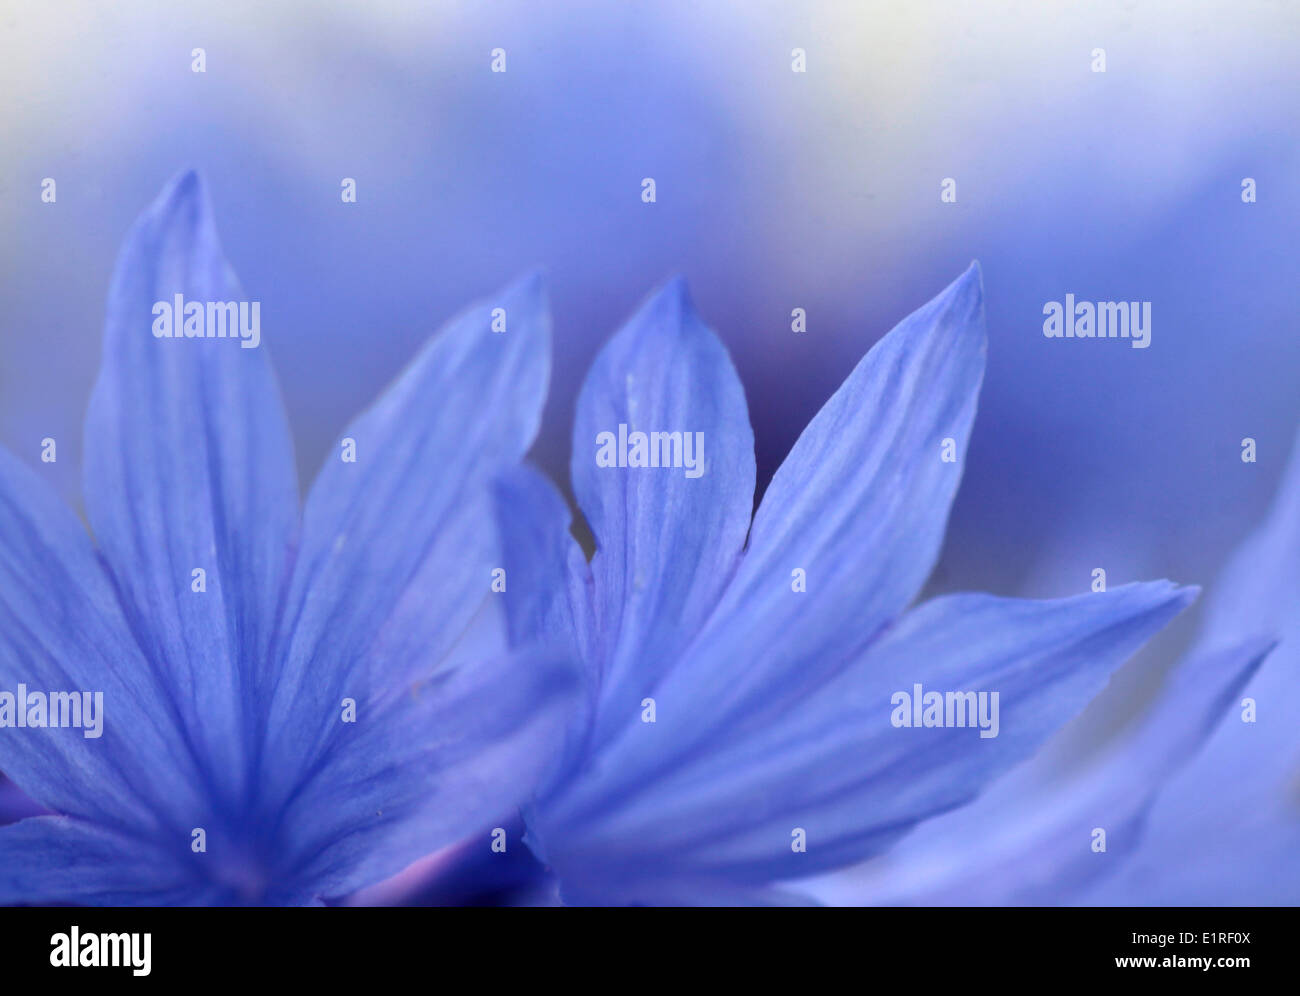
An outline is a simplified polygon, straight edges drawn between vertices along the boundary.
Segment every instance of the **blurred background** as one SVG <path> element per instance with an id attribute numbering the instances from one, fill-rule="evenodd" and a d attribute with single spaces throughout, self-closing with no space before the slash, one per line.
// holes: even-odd
<path id="1" fill-rule="evenodd" d="M 595 351 L 651 290 L 675 272 L 686 275 L 700 310 L 729 347 L 750 400 L 761 490 L 805 424 L 875 340 L 979 258 L 984 270 L 990 342 L 988 371 L 964 477 L 932 591 L 975 589 L 1040 598 L 1085 591 L 1097 566 L 1113 585 L 1144 578 L 1206 583 L 1263 512 L 1277 485 L 1300 412 L 1297 221 L 1300 217 L 1300 5 L 1288 0 L 1059 2 L 435 2 L 0 2 L 0 442 L 35 465 L 78 507 L 82 417 L 99 361 L 104 302 L 117 250 L 133 219 L 176 171 L 196 166 L 207 178 L 226 252 L 262 314 L 262 333 L 283 387 L 304 487 L 338 433 L 450 315 L 536 265 L 548 272 L 556 327 L 551 397 L 534 458 L 566 488 L 574 398 Z M 1152 344 L 1043 338 L 1043 305 L 1069 294 L 1080 300 L 1152 301 Z M 1064 743 L 1090 744 L 1142 707 L 1191 633 L 1194 611 L 1129 668 Z M 58 440 L 58 464 L 39 464 L 40 439 Z M 356 179 L 357 203 L 340 201 L 342 178 Z M 806 309 L 807 333 L 791 332 L 791 309 Z M 1240 460 L 1245 436 L 1257 440 L 1257 463 Z M 57 181 L 57 202 L 41 202 L 45 177 Z M 956 203 L 940 201 L 944 178 L 956 180 Z M 656 180 L 657 202 L 642 203 L 644 177 Z M 1257 202 L 1242 203 L 1245 177 L 1256 181 Z M 492 72 L 492 50 L 505 50 L 506 72 Z M 792 72 L 792 50 L 804 50 L 807 72 Z M 192 72 L 193 49 L 204 49 L 205 73 Z"/>

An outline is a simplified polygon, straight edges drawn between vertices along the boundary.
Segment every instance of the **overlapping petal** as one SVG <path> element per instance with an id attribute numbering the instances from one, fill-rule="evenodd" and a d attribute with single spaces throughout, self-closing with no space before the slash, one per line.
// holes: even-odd
<path id="1" fill-rule="evenodd" d="M 1154 799 L 1171 775 L 1194 758 L 1273 646 L 1269 641 L 1253 640 L 1223 651 L 1200 653 L 1181 666 L 1155 706 L 1137 727 L 1076 774 L 1050 770 L 1049 759 L 1035 759 L 1008 773 L 971 804 L 928 823 L 878 862 L 808 886 L 815 895 L 831 902 L 939 905 L 1046 905 L 1077 902 L 1101 881 L 1126 882 L 1130 879 L 1129 859 L 1141 850 L 1145 820 Z M 1094 849 L 1096 830 L 1105 831 L 1104 849 Z"/>
<path id="2" fill-rule="evenodd" d="M 1295 719 L 1300 713 L 1300 440 L 1297 436 L 1277 494 L 1267 516 L 1237 549 L 1216 584 L 1200 645 L 1213 649 L 1238 641 L 1273 639 L 1280 641 L 1194 759 L 1171 778 L 1152 807 L 1142 845 L 1122 879 L 1110 879 L 1088 894 L 1085 901 L 1107 904 L 1207 905 L 1292 905 L 1300 902 L 1300 868 L 1293 859 L 1300 846 L 1300 807 L 1295 798 L 1300 769 L 1300 742 Z M 1205 858 L 1206 840 L 1217 842 L 1213 860 Z"/>
<path id="3" fill-rule="evenodd" d="M 202 904 L 220 898 L 220 887 L 196 891 L 190 870 L 179 856 L 187 851 L 161 849 L 148 840 L 107 829 L 97 824 L 63 816 L 40 816 L 0 829 L 0 904 L 40 901 L 97 905 L 163 905 Z"/>
<path id="4" fill-rule="evenodd" d="M 547 378 L 549 323 L 539 277 L 530 277 L 458 317 L 434 339 L 376 404 L 344 430 L 337 450 L 328 457 L 307 500 L 301 545 L 283 619 L 282 666 L 269 710 L 262 785 L 268 799 L 285 798 L 284 824 L 295 830 L 295 871 L 331 894 L 356 887 L 480 828 L 483 822 L 521 802 L 554 752 L 572 684 L 570 672 L 544 657 L 507 655 L 500 593 L 492 592 L 493 570 L 502 564 L 492 519 L 489 483 L 520 458 L 535 434 Z M 506 332 L 493 331 L 493 310 L 505 313 Z M 283 757 L 307 758 L 297 772 Z"/>
<path id="5" fill-rule="evenodd" d="M 85 530 L 23 466 L 0 454 L 0 501 L 8 515 L 0 539 L 0 678 L 104 691 L 109 715 L 103 742 L 82 741 L 80 730 L 32 731 L 0 741 L 0 766 L 60 816 L 21 821 L 0 834 L 4 858 L 30 853 L 30 867 L 0 880 L 5 896 L 91 902 L 309 902 L 359 887 L 483 826 L 523 799 L 559 747 L 573 675 L 546 655 L 507 653 L 501 596 L 490 587 L 500 561 L 489 484 L 522 456 L 535 434 L 549 372 L 549 322 L 539 278 L 528 278 L 464 314 L 432 341 L 376 404 L 348 427 L 309 494 L 300 530 L 289 438 L 264 352 L 225 338 L 157 338 L 150 325 L 155 301 L 239 301 L 242 295 L 220 252 L 201 185 L 189 174 L 169 187 L 133 230 L 114 278 L 102 373 L 88 414 L 87 506 L 104 557 L 98 557 Z M 71 866 L 83 884 L 52 869 L 77 847 Z M 205 569 L 205 585 L 190 585 L 195 568 Z"/>
<path id="6" fill-rule="evenodd" d="M 109 826 L 134 825 L 173 832 L 181 814 L 203 796 L 197 749 L 177 725 L 179 707 L 162 676 L 147 662 L 125 620 L 116 593 L 92 547 L 84 526 L 34 472 L 0 449 L 0 646 L 0 690 L 16 696 L 21 684 L 34 693 L 86 693 L 102 695 L 102 735 L 88 738 L 82 728 L 6 728 L 0 731 L 0 768 L 33 798 L 49 808 Z M 160 757 L 168 758 L 168 765 L 159 770 Z"/>
<path id="7" fill-rule="evenodd" d="M 1054 601 L 1030 602 L 967 594 L 935 599 L 906 615 L 850 666 L 801 700 L 777 700 L 735 725 L 715 727 L 706 749 L 681 757 L 656 724 L 639 727 L 635 734 L 660 743 L 658 766 L 615 753 L 602 757 L 598 770 L 583 775 L 583 790 L 548 810 L 561 825 L 544 834 L 547 840 L 574 841 L 572 860 L 578 866 L 604 865 L 612 881 L 627 881 L 641 867 L 760 883 L 841 866 L 878 853 L 917 823 L 968 801 L 988 781 L 1022 759 L 1094 697 L 1114 669 L 1193 598 L 1193 592 L 1160 582 Z M 926 690 L 999 693 L 996 735 L 981 737 L 973 716 L 962 727 L 896 728 L 891 724 L 892 694 L 920 685 Z M 791 833 L 798 827 L 806 836 L 806 853 L 791 849 Z M 566 856 L 552 843 L 546 854 L 563 872 Z M 659 714 L 684 707 L 681 702 L 659 701 Z M 572 807 L 576 797 L 589 807 Z"/>
<path id="8" fill-rule="evenodd" d="M 600 550 L 624 551 L 615 569 L 592 560 L 590 635 L 583 638 L 579 613 L 558 611 L 561 600 L 524 596 L 511 609 L 531 605 L 530 623 L 581 649 L 598 690 L 582 747 L 528 816 L 536 848 L 557 871 L 567 896 L 585 901 L 651 900 L 661 894 L 697 895 L 707 882 L 747 890 L 876 854 L 918 823 L 970 800 L 987 782 L 1029 754 L 1098 692 L 1114 669 L 1195 596 L 1164 582 L 1052 602 L 1021 602 L 973 594 L 937 599 L 901 616 L 933 566 L 957 484 L 984 367 L 983 303 L 978 266 L 877 343 L 805 431 L 770 486 L 737 564 L 728 545 L 703 550 L 695 533 L 676 564 L 676 535 L 661 521 L 676 507 L 665 472 L 628 468 L 603 478 L 581 454 L 602 419 L 581 414 L 575 438 L 574 481 Z M 1003 720 L 994 737 L 951 726 L 899 730 L 890 721 L 892 693 L 919 685 L 943 691 L 998 692 Z M 536 522 L 507 531 L 536 582 L 571 594 L 585 590 L 564 539 L 544 538 L 564 518 L 554 503 L 535 502 Z M 608 350 L 584 390 L 585 408 L 615 422 L 621 390 L 652 381 L 672 359 L 648 347 Z M 665 612 L 662 599 L 639 597 L 671 582 L 675 592 L 718 593 L 714 601 Z M 638 343 L 656 333 L 671 345 L 673 322 L 638 326 Z M 636 585 L 627 585 L 627 535 L 636 536 Z M 721 476 L 722 495 L 739 504 L 741 481 Z M 806 835 L 807 850 L 791 846 L 791 834 Z M 666 629 L 672 636 L 659 642 L 640 637 Z"/>
<path id="9" fill-rule="evenodd" d="M 811 421 L 777 471 L 756 514 L 744 558 L 711 623 L 705 642 L 715 639 L 720 666 L 714 673 L 718 709 L 731 702 L 745 709 L 746 694 L 776 681 L 811 684 L 849 659 L 913 601 L 932 568 L 944 536 L 949 510 L 958 487 L 987 352 L 981 272 L 974 262 L 962 276 L 878 341 Z M 792 573 L 802 570 L 806 592 L 793 592 Z"/>
<path id="10" fill-rule="evenodd" d="M 566 662 L 543 656 L 505 654 L 485 661 L 477 650 L 430 681 L 402 691 L 400 700 L 382 705 L 379 714 L 356 726 L 319 775 L 309 780 L 286 808 L 285 824 L 293 826 L 298 863 L 293 877 L 311 882 L 320 895 L 339 896 L 393 874 L 426 854 L 482 831 L 481 847 L 489 848 L 488 829 L 524 802 L 561 747 L 574 681 Z"/>
<path id="11" fill-rule="evenodd" d="M 774 477 L 754 520 L 747 547 L 734 576 L 690 650 L 691 660 L 667 671 L 655 687 L 658 702 L 708 702 L 710 721 L 703 724 L 694 710 L 665 709 L 657 722 L 682 755 L 697 749 L 710 730 L 769 703 L 799 697 L 861 654 L 883 627 L 914 599 L 936 556 L 957 484 L 984 368 L 986 345 L 980 272 L 974 263 L 957 281 L 885 336 L 866 356 L 808 426 Z M 636 728 L 622 724 L 625 735 Z"/>
<path id="12" fill-rule="evenodd" d="M 502 646 L 491 620 L 499 611 L 490 588 L 492 569 L 499 565 L 492 527 L 490 481 L 520 458 L 536 432 L 548 374 L 550 326 L 539 277 L 531 277 L 460 315 L 435 337 L 374 406 L 347 427 L 321 469 L 306 502 L 301 544 L 288 594 L 277 651 L 281 662 L 269 710 L 263 768 L 265 790 L 273 797 L 293 791 L 297 774 L 277 759 L 300 756 L 321 765 L 348 737 L 339 715 L 344 698 L 356 701 L 363 723 L 397 690 L 438 676 L 446 656 L 469 631 L 487 654 Z M 507 332 L 493 332 L 492 310 L 505 309 Z"/>

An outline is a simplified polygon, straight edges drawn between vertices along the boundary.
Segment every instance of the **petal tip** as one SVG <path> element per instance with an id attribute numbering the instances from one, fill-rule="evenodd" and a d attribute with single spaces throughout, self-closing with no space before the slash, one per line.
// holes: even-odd
<path id="1" fill-rule="evenodd" d="M 1176 616 L 1195 602 L 1202 590 L 1198 585 L 1181 585 L 1168 579 L 1161 579 L 1147 582 L 1136 582 L 1124 585 L 1113 590 L 1118 591 L 1131 590 L 1151 608 L 1157 605 L 1170 607 Z"/>
<path id="2" fill-rule="evenodd" d="M 525 338 L 531 341 L 549 342 L 551 330 L 549 295 L 544 271 L 540 266 L 529 270 L 516 280 L 499 291 L 491 300 L 483 302 L 483 306 L 493 312 L 488 319 L 490 324 L 496 321 L 495 309 L 500 308 L 504 310 L 509 319 L 511 329 L 522 328 L 526 333 Z M 521 316 L 522 322 L 517 320 Z"/>
<path id="3" fill-rule="evenodd" d="M 507 288 L 506 295 L 512 297 L 517 296 L 532 300 L 540 300 L 544 298 L 546 293 L 546 283 L 544 270 L 540 265 L 526 271 Z"/>
<path id="4" fill-rule="evenodd" d="M 982 269 L 977 259 L 972 261 L 966 270 L 947 288 L 942 296 L 947 299 L 946 305 L 950 310 L 963 312 L 982 326 L 984 293 Z"/>
<path id="5" fill-rule="evenodd" d="M 153 207 L 155 214 L 164 217 L 174 216 L 178 212 L 197 212 L 203 210 L 207 203 L 206 183 L 197 169 L 191 168 L 180 172 L 168 182 L 155 200 Z"/>
<path id="6" fill-rule="evenodd" d="M 680 274 L 674 274 L 655 292 L 651 295 L 647 309 L 654 312 L 663 318 L 670 318 L 678 325 L 684 324 L 687 318 L 696 314 L 695 309 L 686 278 Z"/>
<path id="7" fill-rule="evenodd" d="M 685 278 L 680 275 L 675 275 L 650 293 L 609 342 L 607 346 L 620 352 L 681 340 L 699 333 L 711 335 L 695 308 Z"/>
<path id="8" fill-rule="evenodd" d="M 202 241 L 214 254 L 221 255 L 205 181 L 197 170 L 189 169 L 172 178 L 137 219 L 131 234 L 127 238 L 120 261 L 131 256 L 133 251 L 143 251 L 149 256 L 166 251 L 179 252 L 186 256 Z"/>
<path id="9" fill-rule="evenodd" d="M 173 178 L 171 185 L 178 190 L 195 193 L 202 191 L 204 184 L 202 175 L 197 168 L 191 167 L 180 172 Z"/>
<path id="10" fill-rule="evenodd" d="M 686 334 L 693 332 L 705 334 L 714 338 L 714 333 L 708 327 L 696 305 L 687 280 L 682 274 L 676 274 L 671 277 L 660 292 L 659 297 L 671 309 L 668 313 L 672 317 L 681 333 Z"/>
<path id="11" fill-rule="evenodd" d="M 540 266 L 529 270 L 507 287 L 503 296 L 512 302 L 517 307 L 524 307 L 536 313 L 545 313 L 549 306 L 549 295 L 545 271 Z"/>

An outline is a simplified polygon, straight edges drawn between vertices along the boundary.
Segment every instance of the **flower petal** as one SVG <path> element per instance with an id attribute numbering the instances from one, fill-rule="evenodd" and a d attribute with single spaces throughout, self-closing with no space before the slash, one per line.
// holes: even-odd
<path id="1" fill-rule="evenodd" d="M 0 825 L 6 825 L 31 816 L 46 814 L 46 810 L 24 793 L 10 780 L 0 773 Z"/>
<path id="2" fill-rule="evenodd" d="M 86 905 L 143 905 L 158 906 L 201 902 L 204 897 L 197 893 L 184 866 L 153 846 L 92 824 L 65 817 L 45 816 L 30 818 L 0 829 L 0 904 L 52 902 Z"/>
<path id="3" fill-rule="evenodd" d="M 772 696 L 775 683 L 808 688 L 853 657 L 912 601 L 931 570 L 943 538 L 949 507 L 961 478 L 963 459 L 984 368 L 986 345 L 980 270 L 976 265 L 878 342 L 810 423 L 776 473 L 755 516 L 747 551 L 701 642 L 712 646 L 708 679 L 681 667 L 666 682 L 689 686 L 720 715 L 749 708 L 753 696 Z M 795 591 L 794 570 L 803 570 L 805 591 Z"/>
<path id="4" fill-rule="evenodd" d="M 102 364 L 86 418 L 84 493 L 89 521 L 123 598 L 131 630 L 163 679 L 174 688 L 173 700 L 186 728 L 198 743 L 208 776 L 231 798 L 240 796 L 247 767 L 244 698 L 253 698 L 257 673 L 269 656 L 271 633 L 297 519 L 297 487 L 287 423 L 264 348 L 248 348 L 229 338 L 156 338 L 152 331 L 154 302 L 237 302 L 246 300 L 221 252 L 207 198 L 195 173 L 186 173 L 171 184 L 135 224 L 119 259 L 110 295 Z M 195 591 L 194 570 L 206 571 L 204 592 Z"/>
<path id="5" fill-rule="evenodd" d="M 592 562 L 594 609 L 599 635 L 594 654 L 604 665 L 601 697 L 612 706 L 597 716 L 596 740 L 602 739 L 607 724 L 621 726 L 672 659 L 701 626 L 734 571 L 751 519 L 755 471 L 752 434 L 742 388 L 724 346 L 699 318 L 680 278 L 653 296 L 601 350 L 585 382 L 578 401 L 571 471 L 576 495 L 596 539 L 597 550 Z M 656 467 L 600 466 L 596 460 L 604 438 L 617 451 L 626 432 L 630 465 L 633 433 L 681 433 L 682 460 Z M 699 476 L 685 467 L 686 446 L 703 438 Z M 661 450 L 651 438 L 647 451 L 658 458 Z"/>
<path id="6" fill-rule="evenodd" d="M 562 496 L 545 476 L 525 464 L 503 474 L 496 487 L 497 520 L 509 585 L 503 594 L 511 645 L 535 653 L 545 653 L 568 663 L 580 685 L 570 726 L 570 740 L 554 767 L 561 771 L 586 748 L 602 679 L 591 648 L 596 639 L 592 610 L 592 575 L 585 556 L 568 531 L 572 517 Z"/>
<path id="7" fill-rule="evenodd" d="M 1300 759 L 1295 720 L 1300 713 L 1300 533 L 1300 435 L 1268 515 L 1234 553 L 1215 585 L 1200 646 L 1219 646 L 1260 635 L 1281 640 L 1239 698 L 1229 720 L 1219 724 L 1198 756 L 1170 779 L 1152 808 L 1142 847 L 1121 881 L 1108 882 L 1090 901 L 1105 903 L 1243 905 L 1292 905 L 1300 903 L 1300 811 L 1295 802 Z M 1206 841 L 1213 843 L 1218 859 L 1205 861 Z M 1250 722 L 1240 710 L 1247 698 L 1254 704 Z"/>
<path id="8" fill-rule="evenodd" d="M 512 645 L 542 645 L 555 648 L 577 659 L 586 655 L 584 649 L 593 638 L 591 612 L 591 574 L 585 557 L 569 532 L 572 516 L 561 494 L 545 476 L 525 463 L 502 474 L 495 486 L 496 516 L 509 583 L 504 593 Z"/>
<path id="9" fill-rule="evenodd" d="M 1052 905 L 1072 902 L 1109 876 L 1123 892 L 1132 878 L 1124 861 L 1140 849 L 1145 817 L 1168 777 L 1194 757 L 1273 646 L 1257 639 L 1223 651 L 1199 654 L 1180 666 L 1154 708 L 1137 727 L 1076 775 L 1046 772 L 1042 755 L 1008 773 L 974 802 L 926 823 L 872 867 L 833 877 L 812 890 L 822 899 L 854 903 L 945 905 Z M 1090 846 L 1094 827 L 1106 830 L 1106 851 L 1094 852 Z"/>
<path id="10" fill-rule="evenodd" d="M 161 679 L 144 659 L 124 619 L 116 593 L 92 547 L 84 527 L 45 482 L 4 450 L 0 450 L 0 633 L 0 691 L 17 698 L 20 683 L 31 693 L 89 693 L 102 695 L 101 736 L 86 737 L 87 728 L 7 728 L 0 731 L 0 767 L 26 793 L 50 809 L 111 825 L 129 825 L 142 829 L 169 823 L 168 815 L 194 811 L 202 784 L 190 742 L 181 735 L 176 722 L 178 708 Z M 178 814 L 169 829 L 180 834 Z"/>
<path id="11" fill-rule="evenodd" d="M 566 860 L 599 868 L 613 879 L 684 870 L 755 882 L 789 879 L 861 860 L 884 849 L 917 823 L 968 801 L 986 782 L 1026 756 L 1097 693 L 1115 668 L 1192 599 L 1194 592 L 1161 581 L 1055 601 L 1033 602 L 967 594 L 935 599 L 906 614 L 856 661 L 810 695 L 793 701 L 774 696 L 738 723 L 716 730 L 710 746 L 684 756 L 676 747 L 682 722 L 707 723 L 707 697 L 659 698 L 657 724 L 642 724 L 639 739 L 657 748 L 608 753 L 581 783 L 582 791 L 547 812 L 549 856 L 563 880 Z M 895 728 L 891 725 L 892 695 L 920 683 L 928 691 L 997 691 L 1000 698 L 998 736 L 986 738 L 970 727 Z M 789 846 L 796 827 L 807 833 L 807 853 L 797 853 Z"/>
<path id="12" fill-rule="evenodd" d="M 1213 596 L 1206 606 L 1206 624 L 1197 641 L 1206 647 L 1223 646 L 1254 635 L 1300 639 L 1300 540 L 1300 433 L 1296 434 L 1279 486 L 1266 517 L 1234 551 L 1215 584 Z M 1291 677 L 1290 686 L 1293 697 L 1289 706 L 1259 719 L 1272 747 L 1290 747 L 1294 742 L 1295 726 L 1289 719 L 1300 706 L 1300 684 Z"/>
<path id="13" fill-rule="evenodd" d="M 294 829 L 294 845 L 300 858 L 292 879 L 310 883 L 318 895 L 335 897 L 389 877 L 424 855 L 491 827 L 492 821 L 509 819 L 514 808 L 525 802 L 558 751 L 572 707 L 573 673 L 567 662 L 529 655 L 504 655 L 485 661 L 477 648 L 428 681 L 367 703 L 368 712 L 352 725 L 293 797 L 283 820 Z M 485 831 L 481 844 L 486 852 L 491 842 Z"/>
<path id="14" fill-rule="evenodd" d="M 497 597 L 490 590 L 492 568 L 499 566 L 489 484 L 504 468 L 518 462 L 536 432 L 548 374 L 549 322 L 540 279 L 532 276 L 460 316 L 431 341 L 378 402 L 345 430 L 339 446 L 326 459 L 306 503 L 301 544 L 284 613 L 279 655 L 283 665 L 269 708 L 263 789 L 269 799 L 291 797 L 315 768 L 348 763 L 334 755 L 358 734 L 340 719 L 344 699 L 356 702 L 360 724 L 370 723 L 393 697 L 445 671 L 445 657 L 474 629 L 475 648 L 485 655 L 499 650 L 504 638 Z M 419 751 L 442 732 L 432 728 L 402 750 Z M 493 308 L 504 308 L 507 332 L 493 332 Z M 283 761 L 287 758 L 302 758 L 301 769 Z"/>

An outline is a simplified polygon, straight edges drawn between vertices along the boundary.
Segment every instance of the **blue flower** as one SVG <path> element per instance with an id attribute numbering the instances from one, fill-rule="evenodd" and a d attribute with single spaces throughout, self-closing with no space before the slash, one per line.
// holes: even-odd
<path id="1" fill-rule="evenodd" d="M 498 511 L 512 582 L 508 601 L 513 639 L 523 646 L 536 639 L 582 663 L 586 688 L 562 758 L 526 814 L 531 844 L 557 874 L 564 899 L 576 902 L 735 902 L 792 898 L 772 885 L 850 864 L 884 851 L 919 823 L 969 801 L 987 782 L 1029 754 L 1100 690 L 1113 670 L 1193 599 L 1196 592 L 1161 581 L 1046 602 L 954 593 L 910 607 L 935 562 L 960 476 L 984 367 L 986 347 L 981 277 L 975 265 L 937 297 L 905 320 L 871 350 L 803 432 L 754 511 L 753 439 L 741 386 L 724 347 L 694 312 L 680 280 L 653 297 L 601 351 L 579 397 L 571 471 L 576 496 L 597 543 L 590 565 L 568 536 L 569 511 L 550 484 L 528 468 L 514 469 L 498 488 Z M 657 468 L 633 453 L 641 433 L 702 433 L 703 472 L 694 476 L 660 436 Z M 947 716 L 949 693 L 988 693 L 1001 720 L 978 730 Z M 941 693 L 945 712 L 916 726 L 899 702 L 914 691 Z"/>
<path id="2" fill-rule="evenodd" d="M 535 434 L 548 371 L 548 323 L 540 282 L 531 278 L 451 322 L 329 453 L 301 511 L 289 431 L 264 348 L 225 339 L 157 338 L 155 302 L 245 300 L 220 250 L 201 182 L 190 173 L 176 180 L 138 221 L 120 257 L 110 296 L 102 365 L 85 424 L 84 501 L 94 538 L 30 468 L 0 451 L 0 696 L 42 696 L 81 692 L 102 695 L 102 731 L 7 724 L 0 732 L 0 769 L 51 813 L 0 829 L 0 902 L 149 903 L 303 903 L 351 892 L 477 830 L 525 796 L 562 730 L 567 701 L 563 668 L 505 654 L 503 618 L 490 587 L 495 558 L 489 481 L 520 458 Z M 506 309 L 508 334 L 490 331 L 492 307 Z"/>

